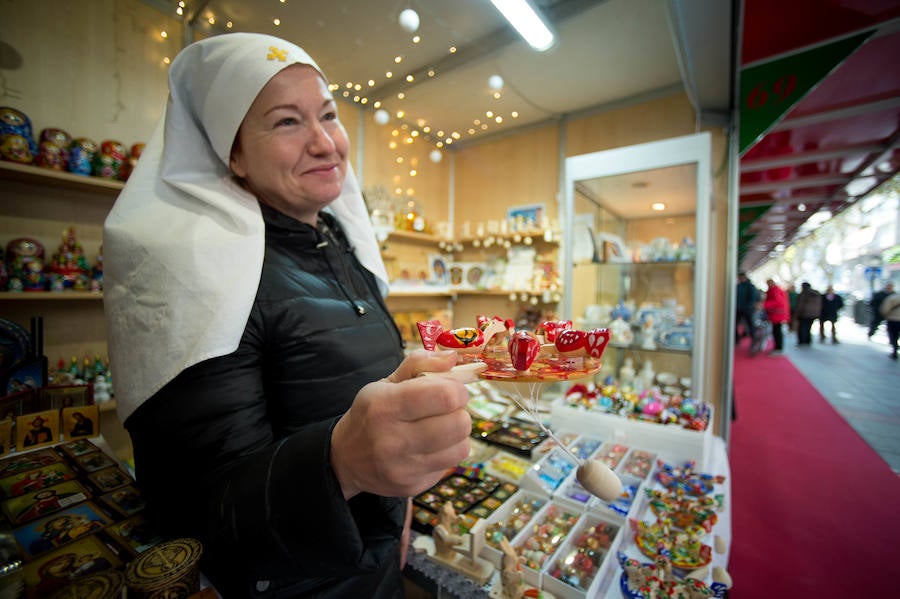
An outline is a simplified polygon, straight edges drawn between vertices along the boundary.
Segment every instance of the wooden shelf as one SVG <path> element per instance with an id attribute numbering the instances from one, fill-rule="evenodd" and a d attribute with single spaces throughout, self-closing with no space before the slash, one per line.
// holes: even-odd
<path id="1" fill-rule="evenodd" d="M 487 234 L 480 236 L 463 237 L 452 240 L 464 244 L 471 244 L 475 241 L 479 241 L 483 243 L 485 239 L 492 237 L 495 241 L 503 242 L 507 240 L 520 245 L 525 245 L 523 241 L 526 236 L 532 239 L 532 245 L 541 244 L 547 244 L 558 245 L 560 241 L 559 237 L 555 235 L 549 242 L 544 239 L 545 230 L 539 229 L 534 229 L 525 231 L 494 234 Z M 515 241 L 516 237 L 520 237 L 520 241 Z"/>
<path id="2" fill-rule="evenodd" d="M 421 289 L 409 288 L 403 289 L 391 289 L 391 290 L 387 298 L 389 300 L 396 297 L 450 297 L 454 293 L 446 288 L 434 289 L 433 290 L 425 288 Z"/>
<path id="3" fill-rule="evenodd" d="M 395 230 L 390 233 L 388 237 L 388 241 L 393 241 L 414 242 L 426 244 L 436 244 L 441 240 L 436 236 L 431 234 L 414 232 L 413 231 Z"/>
<path id="4" fill-rule="evenodd" d="M 600 262 L 594 263 L 600 266 L 612 266 L 629 267 L 633 266 L 640 267 L 663 267 L 687 265 L 694 265 L 696 261 L 690 260 L 673 260 L 671 261 L 661 261 L 621 262 Z"/>
<path id="5" fill-rule="evenodd" d="M 99 412 L 103 413 L 108 412 L 113 412 L 117 409 L 117 405 L 116 400 L 112 399 L 102 402 L 96 402 L 97 407 L 98 405 Z"/>
<path id="6" fill-rule="evenodd" d="M 103 294 L 87 291 L 67 291 L 59 292 L 37 291 L 31 292 L 0 292 L 0 301 L 62 301 L 85 300 L 103 300 Z"/>
<path id="7" fill-rule="evenodd" d="M 0 179 L 67 189 L 100 193 L 110 196 L 116 196 L 124 188 L 124 183 L 120 181 L 88 176 L 83 176 L 61 171 L 5 161 L 0 161 Z"/>

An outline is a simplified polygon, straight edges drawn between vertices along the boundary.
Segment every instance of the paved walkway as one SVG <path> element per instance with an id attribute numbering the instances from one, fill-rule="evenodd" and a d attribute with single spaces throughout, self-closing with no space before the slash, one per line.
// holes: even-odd
<path id="1" fill-rule="evenodd" d="M 870 341 L 866 336 L 867 327 L 857 324 L 849 317 L 841 317 L 837 326 L 839 344 L 818 341 L 818 321 L 813 325 L 813 345 L 797 347 L 795 334 L 786 331 L 784 353 L 804 375 L 861 436 L 891 467 L 896 473 L 900 474 L 900 362 L 891 360 L 885 324 L 881 325 L 875 336 Z M 747 346 L 743 344 L 735 351 L 747 351 Z M 760 354 L 757 359 L 775 359 Z"/>

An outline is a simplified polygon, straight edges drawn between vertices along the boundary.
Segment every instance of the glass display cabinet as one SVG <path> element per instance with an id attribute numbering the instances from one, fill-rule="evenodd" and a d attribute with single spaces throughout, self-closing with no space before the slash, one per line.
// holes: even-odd
<path id="1" fill-rule="evenodd" d="M 609 327 L 612 336 L 597 383 L 611 379 L 639 390 L 656 384 L 670 392 L 704 399 L 704 363 L 708 345 L 706 318 L 711 194 L 710 135 L 698 134 L 566 158 L 566 191 L 562 217 L 570 234 L 563 241 L 564 289 L 563 314 L 582 329 Z"/>

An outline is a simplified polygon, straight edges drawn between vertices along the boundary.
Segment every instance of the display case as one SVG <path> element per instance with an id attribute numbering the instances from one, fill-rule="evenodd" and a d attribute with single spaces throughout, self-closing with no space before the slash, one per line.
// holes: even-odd
<path id="1" fill-rule="evenodd" d="M 708 345 L 706 321 L 707 317 L 711 188 L 710 135 L 699 134 L 567 158 L 566 163 L 566 194 L 563 214 L 568 234 L 564 244 L 564 313 L 580 328 L 610 328 L 611 338 L 597 382 L 614 382 L 639 392 L 655 385 L 664 393 L 690 396 L 703 401 L 706 373 L 703 367 Z"/>

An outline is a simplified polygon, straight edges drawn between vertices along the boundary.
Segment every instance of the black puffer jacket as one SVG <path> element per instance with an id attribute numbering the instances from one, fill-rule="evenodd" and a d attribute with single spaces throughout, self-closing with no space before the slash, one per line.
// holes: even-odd
<path id="1" fill-rule="evenodd" d="M 331 431 L 339 416 L 348 409 L 361 386 L 390 374 L 402 360 L 402 341 L 369 273 L 359 264 L 332 218 L 324 214 L 317 229 L 265 207 L 266 247 L 261 283 L 238 350 L 187 369 L 141 406 L 125 423 L 133 442 L 137 481 L 148 499 L 148 515 L 166 536 L 194 536 L 205 543 L 203 570 L 224 597 L 384 597 L 403 596 L 398 547 L 406 505 L 400 499 L 361 494 L 345 502 L 329 461 Z"/>

